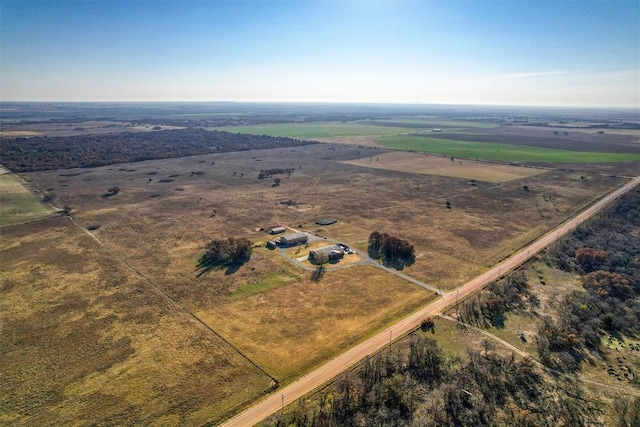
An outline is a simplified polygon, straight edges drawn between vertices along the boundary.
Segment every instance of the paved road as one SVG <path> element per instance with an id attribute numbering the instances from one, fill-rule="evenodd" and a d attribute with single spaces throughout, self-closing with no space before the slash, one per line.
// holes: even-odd
<path id="1" fill-rule="evenodd" d="M 573 218 L 548 233 L 483 274 L 473 279 L 453 292 L 447 293 L 440 299 L 424 307 L 393 325 L 388 329 L 359 344 L 328 362 L 324 365 L 274 393 L 222 424 L 226 427 L 239 426 L 253 426 L 282 408 L 324 384 L 367 356 L 373 354 L 388 345 L 391 339 L 405 335 L 418 327 L 423 319 L 441 313 L 458 301 L 478 291 L 500 276 L 524 263 L 528 259 L 568 233 L 578 225 L 605 207 L 640 183 L 640 177 L 636 177 L 621 187 L 607 195 Z"/>

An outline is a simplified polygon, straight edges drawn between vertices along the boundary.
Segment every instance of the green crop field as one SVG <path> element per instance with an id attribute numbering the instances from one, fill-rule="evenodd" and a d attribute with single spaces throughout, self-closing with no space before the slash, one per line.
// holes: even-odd
<path id="1" fill-rule="evenodd" d="M 401 118 L 399 119 L 371 120 L 373 122 L 391 123 L 398 124 L 419 125 L 423 125 L 426 127 L 436 127 L 434 128 L 442 127 L 465 128 L 472 128 L 489 129 L 499 127 L 499 125 L 494 123 L 471 121 L 452 121 L 434 120 L 415 118 Z"/>
<path id="2" fill-rule="evenodd" d="M 591 163 L 618 162 L 640 160 L 640 154 L 585 152 L 544 148 L 530 146 L 518 145 L 461 141 L 415 136 L 408 136 L 398 135 L 381 138 L 377 140 L 379 144 L 386 147 L 404 150 L 425 152 L 454 157 L 495 161 L 541 163 Z"/>
<path id="3" fill-rule="evenodd" d="M 278 136 L 297 138 L 324 138 L 339 137 L 362 136 L 374 136 L 397 135 L 416 132 L 415 128 L 389 127 L 374 125 L 369 125 L 354 123 L 330 122 L 314 122 L 312 123 L 294 123 L 236 126 L 228 126 L 224 127 L 210 128 L 212 130 L 220 130 L 235 133 L 244 133 L 261 135 Z"/>
<path id="4" fill-rule="evenodd" d="M 36 219 L 51 214 L 51 210 L 42 204 L 36 197 L 24 187 L 16 175 L 11 173 L 0 174 L 0 225 L 12 224 Z"/>

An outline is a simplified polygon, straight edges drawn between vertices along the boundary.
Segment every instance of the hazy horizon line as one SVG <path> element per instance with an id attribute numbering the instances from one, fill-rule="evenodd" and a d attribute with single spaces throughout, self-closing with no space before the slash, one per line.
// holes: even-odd
<path id="1" fill-rule="evenodd" d="M 297 100 L 186 100 L 66 100 L 0 100 L 0 104 L 271 104 L 318 105 L 366 105 L 375 106 L 379 105 L 400 106 L 468 107 L 495 107 L 518 108 L 550 108 L 573 109 L 605 109 L 638 110 L 640 113 L 640 106 L 598 105 L 561 105 L 539 104 L 501 104 L 479 103 L 448 103 L 413 101 L 352 101 L 324 100 L 320 101 L 310 100 L 301 101 Z"/>

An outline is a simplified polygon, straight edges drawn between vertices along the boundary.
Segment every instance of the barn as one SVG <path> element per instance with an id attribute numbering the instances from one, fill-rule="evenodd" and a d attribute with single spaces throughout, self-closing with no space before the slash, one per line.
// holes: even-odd
<path id="1" fill-rule="evenodd" d="M 279 238 L 279 243 L 284 246 L 290 246 L 298 244 L 306 243 L 308 240 L 308 236 L 306 233 L 299 232 L 295 233 L 289 234 L 283 236 Z"/>
<path id="2" fill-rule="evenodd" d="M 336 261 L 343 258 L 345 252 L 344 248 L 338 245 L 332 245 L 310 251 L 308 258 L 309 262 L 313 264 L 319 264 L 323 262 L 327 262 Z"/>
<path id="3" fill-rule="evenodd" d="M 269 230 L 269 233 L 273 235 L 276 234 L 284 233 L 287 230 L 283 227 L 274 227 Z"/>

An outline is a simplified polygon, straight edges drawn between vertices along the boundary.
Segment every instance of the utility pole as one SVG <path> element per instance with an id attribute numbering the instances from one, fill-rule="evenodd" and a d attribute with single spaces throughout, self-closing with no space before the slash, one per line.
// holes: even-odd
<path id="1" fill-rule="evenodd" d="M 282 406 L 281 412 L 283 415 L 284 411 L 284 394 L 281 394 L 281 398 Z"/>

